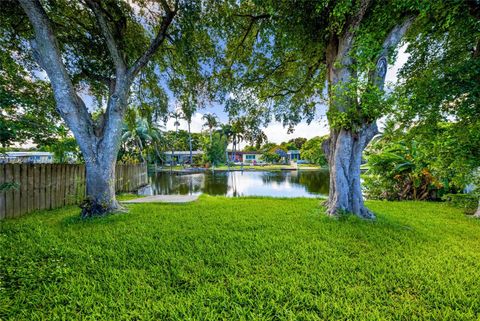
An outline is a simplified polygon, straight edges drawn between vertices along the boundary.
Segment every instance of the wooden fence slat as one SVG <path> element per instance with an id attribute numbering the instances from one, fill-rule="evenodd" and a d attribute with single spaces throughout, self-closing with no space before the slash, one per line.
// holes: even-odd
<path id="1" fill-rule="evenodd" d="M 62 206 L 63 199 L 62 196 L 61 191 L 62 181 L 62 177 L 61 164 L 57 164 L 55 165 L 56 177 L 56 183 L 55 181 L 56 189 L 56 206 L 57 208 Z"/>
<path id="2" fill-rule="evenodd" d="M 83 185 L 82 179 L 83 181 L 84 170 L 82 165 L 78 166 L 77 182 L 78 196 L 77 200 L 79 204 L 84 198 L 84 194 Z"/>
<path id="3" fill-rule="evenodd" d="M 6 207 L 5 218 L 9 218 L 13 217 L 14 209 L 14 195 L 12 190 L 8 189 L 5 193 Z M 5 182 L 8 183 L 12 183 L 13 181 L 13 164 L 6 164 L 5 167 Z"/>
<path id="4" fill-rule="evenodd" d="M 45 191 L 46 189 L 46 166 L 43 164 L 41 165 L 40 166 L 40 208 L 38 208 L 42 210 L 46 208 L 46 201 L 45 203 L 46 197 Z"/>
<path id="5" fill-rule="evenodd" d="M 20 171 L 20 166 L 14 166 L 13 169 L 13 181 L 17 184 L 16 187 L 13 192 L 14 202 L 14 214 L 13 212 L 14 217 L 19 217 L 21 214 L 21 193 L 20 186 L 21 182 Z"/>
<path id="6" fill-rule="evenodd" d="M 57 208 L 65 205 L 78 204 L 85 198 L 86 192 L 86 186 L 85 181 L 86 173 L 84 164 L 73 165 L 69 164 L 0 164 L 0 184 L 5 183 L 17 183 L 18 187 L 5 192 L 0 192 L 0 219 L 16 217 L 37 210 Z M 136 190 L 148 182 L 148 177 L 146 173 L 147 168 L 145 164 L 133 164 L 129 165 L 117 164 L 115 168 L 115 180 L 114 184 L 117 192 L 130 192 Z"/>
<path id="7" fill-rule="evenodd" d="M 35 164 L 33 167 L 34 171 L 34 187 L 35 185 L 34 192 L 34 207 L 36 210 L 40 209 L 41 203 L 40 198 L 41 198 L 40 194 L 41 186 L 41 175 L 40 170 L 41 172 L 40 166 Z"/>
<path id="8" fill-rule="evenodd" d="M 65 168 L 65 179 L 64 183 L 65 187 L 65 205 L 69 205 L 69 170 L 69 166 L 65 164 L 64 166 Z"/>
<path id="9" fill-rule="evenodd" d="M 74 175 L 73 168 L 71 165 L 67 165 L 67 169 L 68 175 L 67 182 L 68 186 L 67 201 L 68 205 L 70 205 L 74 204 L 74 188 L 73 190 L 74 182 Z"/>
<path id="10" fill-rule="evenodd" d="M 51 164 L 47 164 L 45 167 L 45 205 L 46 209 L 52 209 L 51 198 L 51 182 L 52 184 L 51 175 L 51 168 L 52 170 Z"/>
<path id="11" fill-rule="evenodd" d="M 73 202 L 74 204 L 78 204 L 79 200 L 78 199 L 78 166 L 74 166 L 73 169 Z"/>
<path id="12" fill-rule="evenodd" d="M 66 204 L 66 194 L 67 196 L 66 185 L 67 176 L 66 169 L 66 165 L 62 164 L 61 166 L 62 170 L 62 174 L 61 183 L 62 181 L 61 188 L 62 202 L 62 206 L 65 206 Z"/>
<path id="13" fill-rule="evenodd" d="M 65 181 L 66 187 L 66 205 L 70 205 L 71 203 L 71 194 L 70 190 L 71 184 L 71 168 L 69 165 L 65 165 L 66 169 L 66 183 Z"/>
<path id="14" fill-rule="evenodd" d="M 27 205 L 27 212 L 31 212 L 31 211 L 35 210 L 34 201 L 34 191 L 35 187 L 34 180 L 34 173 L 33 166 L 29 164 L 28 166 L 27 164 L 28 172 L 28 178 L 27 197 L 27 201 L 26 199 Z"/>
<path id="15" fill-rule="evenodd" d="M 116 165 L 115 168 L 115 175 L 116 179 L 115 184 L 115 190 L 118 191 L 119 191 L 120 188 L 121 174 L 119 171 L 120 166 L 118 165 Z"/>
<path id="16" fill-rule="evenodd" d="M 86 174 L 86 169 L 85 165 L 80 165 L 80 181 L 81 197 L 81 201 L 85 199 L 86 197 L 86 186 L 85 182 Z"/>
<path id="17" fill-rule="evenodd" d="M 57 206 L 56 184 L 56 164 L 50 164 L 50 205 L 52 209 L 56 208 Z"/>
<path id="18" fill-rule="evenodd" d="M 0 190 L 0 220 L 4 219 L 5 218 L 6 210 L 6 204 L 5 200 L 6 200 L 5 192 L 1 192 Z M 5 165 L 1 164 L 0 165 L 0 186 L 5 183 Z"/>
<path id="19" fill-rule="evenodd" d="M 20 171 L 20 199 L 21 203 L 20 210 L 20 215 L 22 215 L 26 213 L 28 213 L 28 164 L 21 164 Z"/>

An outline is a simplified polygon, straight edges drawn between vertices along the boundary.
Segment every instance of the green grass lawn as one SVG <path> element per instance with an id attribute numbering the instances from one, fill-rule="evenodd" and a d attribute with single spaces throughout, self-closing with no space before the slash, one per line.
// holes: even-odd
<path id="1" fill-rule="evenodd" d="M 378 214 L 375 223 L 347 217 L 336 220 L 324 216 L 318 200 L 308 199 L 229 198 L 202 196 L 197 202 L 188 204 L 129 204 L 130 213 L 85 221 L 78 219 L 78 209 L 74 207 L 36 213 L 23 218 L 0 222 L 0 320 L 322 320 L 390 320 L 474 320 L 480 317 L 480 222 L 464 216 L 460 211 L 439 203 L 403 202 L 368 202 L 369 207 Z"/>

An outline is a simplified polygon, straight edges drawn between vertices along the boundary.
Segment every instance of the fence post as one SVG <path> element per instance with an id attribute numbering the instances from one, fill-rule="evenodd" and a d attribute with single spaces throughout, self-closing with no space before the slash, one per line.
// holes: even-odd
<path id="1" fill-rule="evenodd" d="M 5 219 L 6 205 L 5 199 L 6 201 L 5 192 L 1 191 L 0 192 L 0 220 Z M 0 186 L 4 184 L 5 182 L 5 165 L 0 164 Z"/>

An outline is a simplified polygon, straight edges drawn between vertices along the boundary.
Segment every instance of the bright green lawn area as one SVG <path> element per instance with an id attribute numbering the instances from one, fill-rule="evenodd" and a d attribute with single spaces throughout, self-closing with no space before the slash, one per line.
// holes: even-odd
<path id="1" fill-rule="evenodd" d="M 480 314 L 480 222 L 464 216 L 460 211 L 439 203 L 403 202 L 368 202 L 369 207 L 379 215 L 375 223 L 350 217 L 335 220 L 324 216 L 317 199 L 230 198 L 202 196 L 197 202 L 188 204 L 131 204 L 129 213 L 85 221 L 79 220 L 77 207 L 35 213 L 24 218 L 0 222 L 0 319 L 5 320 L 332 320 L 382 320 L 395 319 L 476 320 Z"/>

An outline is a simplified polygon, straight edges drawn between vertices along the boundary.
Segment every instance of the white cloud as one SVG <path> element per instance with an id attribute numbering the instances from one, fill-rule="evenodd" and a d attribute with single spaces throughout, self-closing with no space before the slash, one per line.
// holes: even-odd
<path id="1" fill-rule="evenodd" d="M 291 134 L 287 134 L 288 129 L 283 127 L 281 123 L 275 122 L 271 124 L 267 127 L 264 130 L 268 138 L 269 142 L 277 143 L 278 144 L 285 141 L 298 137 L 303 137 L 309 139 L 316 136 L 322 136 L 328 134 L 329 130 L 328 125 L 326 119 L 323 118 L 319 121 L 314 121 L 309 126 L 306 122 L 302 122 L 295 127 L 295 131 Z"/>

